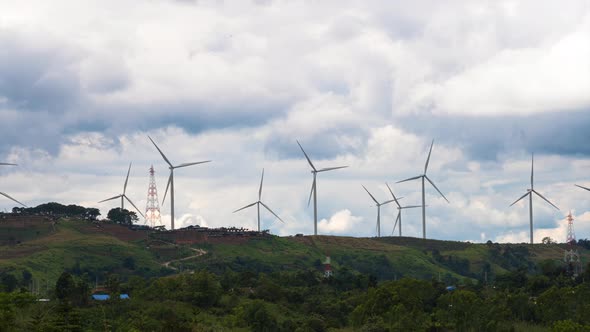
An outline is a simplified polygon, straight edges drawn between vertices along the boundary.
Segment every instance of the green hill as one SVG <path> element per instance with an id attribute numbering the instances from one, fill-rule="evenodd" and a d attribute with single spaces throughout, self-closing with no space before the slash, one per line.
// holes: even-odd
<path id="1" fill-rule="evenodd" d="M 421 279 L 439 278 L 448 283 L 457 283 L 467 279 L 492 280 L 496 275 L 520 269 L 532 274 L 539 272 L 539 263 L 551 263 L 556 269 L 562 265 L 564 245 L 552 244 L 548 245 L 476 244 L 452 241 L 425 240 L 405 237 L 362 238 L 329 236 L 269 237 L 253 238 L 245 242 L 225 241 L 205 242 L 191 245 L 176 245 L 158 240 L 158 233 L 144 230 L 131 230 L 123 226 L 112 224 L 98 224 L 80 220 L 62 219 L 57 222 L 39 221 L 20 224 L 0 221 L 0 273 L 10 273 L 20 279 L 25 270 L 32 274 L 32 279 L 52 284 L 64 270 L 77 274 L 85 273 L 101 281 L 108 273 L 116 273 L 125 278 L 134 275 L 145 277 L 160 276 L 175 273 L 180 270 L 206 269 L 218 273 L 230 270 L 237 272 L 248 271 L 270 273 L 283 271 L 314 270 L 321 274 L 326 256 L 330 256 L 334 273 L 358 273 L 373 276 L 379 280 L 388 280 L 409 277 Z M 587 250 L 579 249 L 585 266 L 589 254 Z M 195 249 L 203 249 L 207 254 L 196 253 Z"/>

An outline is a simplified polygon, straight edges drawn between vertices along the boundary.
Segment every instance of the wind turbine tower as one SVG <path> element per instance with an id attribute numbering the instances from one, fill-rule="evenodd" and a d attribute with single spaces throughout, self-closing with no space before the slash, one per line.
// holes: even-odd
<path id="1" fill-rule="evenodd" d="M 323 172 L 339 169 L 345 168 L 349 166 L 328 167 L 330 168 L 316 169 L 315 167 L 306 153 L 299 142 L 297 140 L 297 143 L 305 156 L 309 164 L 312 169 L 311 172 L 313 175 L 313 180 L 309 198 L 308 203 L 308 207 L 310 203 L 313 195 L 314 207 L 314 235 L 317 235 L 317 184 L 316 182 L 317 174 Z"/>
<path id="2" fill-rule="evenodd" d="M 431 145 L 424 169 L 424 173 L 420 175 L 397 182 L 398 183 L 419 179 L 421 179 L 422 187 L 421 185 L 422 191 L 422 214 L 423 238 L 426 239 L 426 214 L 425 209 L 426 205 L 425 198 L 425 180 L 427 180 L 445 200 L 449 203 L 448 199 L 447 199 L 431 180 L 427 177 L 427 171 L 432 150 L 434 142 L 434 139 L 431 144 Z"/>
<path id="3" fill-rule="evenodd" d="M 150 176 L 148 191 L 147 201 L 145 215 L 146 215 L 145 222 L 149 224 L 149 226 L 153 228 L 157 225 L 161 225 L 161 216 L 159 204 L 155 179 L 155 171 L 152 164 L 149 170 Z"/>
<path id="4" fill-rule="evenodd" d="M 125 209 L 124 208 L 124 200 L 126 199 L 136 210 L 143 218 L 145 218 L 144 214 L 140 211 L 134 203 L 130 200 L 126 194 L 126 188 L 128 183 L 128 179 L 130 174 L 131 165 L 133 165 L 130 163 L 126 177 L 124 184 L 123 191 L 123 193 L 119 195 L 99 201 L 98 203 L 100 203 L 120 198 L 121 200 L 121 210 Z"/>
<path id="5" fill-rule="evenodd" d="M 246 209 L 255 205 L 257 205 L 257 221 L 258 231 L 259 233 L 261 229 L 260 224 L 261 220 L 260 219 L 260 205 L 261 205 L 265 208 L 272 214 L 280 221 L 284 223 L 284 221 L 274 212 L 264 203 L 261 200 L 262 191 L 264 175 L 264 170 L 263 168 L 262 173 L 261 180 L 259 188 L 259 192 L 258 201 L 255 202 L 247 205 L 237 210 L 233 211 L 233 213 Z"/>
<path id="6" fill-rule="evenodd" d="M 393 199 L 391 200 L 385 201 L 381 203 L 378 202 L 375 198 L 367 189 L 363 184 L 362 186 L 371 198 L 375 203 L 377 208 L 377 237 L 380 237 L 381 224 L 380 223 L 380 210 L 381 206 L 392 202 L 394 201 Z"/>
<path id="7" fill-rule="evenodd" d="M 162 204 L 164 203 L 169 186 L 170 188 L 170 193 L 171 215 L 171 229 L 174 230 L 175 228 L 175 222 L 174 199 L 174 169 L 180 168 L 211 162 L 211 160 L 196 162 L 185 163 L 177 165 L 173 165 L 156 144 L 149 136 L 148 137 L 153 144 L 161 155 L 164 160 L 169 166 L 170 174 L 165 191 L 163 201 L 162 199 Z"/>
<path id="8" fill-rule="evenodd" d="M 531 188 L 526 190 L 528 191 L 509 206 L 512 206 L 527 196 L 529 196 L 529 204 L 530 226 L 530 244 L 533 244 L 533 193 L 540 197 L 556 209 L 559 210 L 559 208 L 552 203 L 546 198 L 534 189 L 534 153 L 531 160 Z"/>
<path id="9" fill-rule="evenodd" d="M 388 184 L 386 182 L 386 185 L 388 188 L 397 206 L 398 212 L 392 232 L 392 236 L 394 232 L 398 224 L 399 224 L 399 235 L 401 238 L 402 234 L 402 210 L 405 209 L 422 207 L 419 205 L 405 206 L 401 206 L 398 200 L 404 197 L 397 198 Z"/>

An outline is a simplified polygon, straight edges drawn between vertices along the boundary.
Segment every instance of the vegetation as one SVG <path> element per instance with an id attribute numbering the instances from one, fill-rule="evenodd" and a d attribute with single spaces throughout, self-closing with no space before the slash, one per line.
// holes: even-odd
<path id="1" fill-rule="evenodd" d="M 96 220 L 100 214 L 99 210 L 95 208 L 87 208 L 76 205 L 65 205 L 54 202 L 49 202 L 31 208 L 25 207 L 14 207 L 12 210 L 13 213 L 25 215 L 49 215 L 61 217 L 77 217 L 90 220 Z"/>
<path id="2" fill-rule="evenodd" d="M 136 213 L 132 211 L 125 209 L 118 208 L 114 208 L 108 211 L 107 217 L 109 220 L 119 224 L 126 225 L 131 225 L 138 221 L 139 219 Z"/>
<path id="3" fill-rule="evenodd" d="M 551 243 L 535 245 L 479 244 L 406 238 L 353 238 L 324 236 L 302 237 L 273 237 L 207 242 L 190 247 L 158 240 L 158 233 L 131 229 L 119 223 L 61 219 L 48 228 L 51 222 L 28 223 L 26 234 L 12 242 L 0 243 L 0 331 L 330 331 L 590 331 L 590 266 L 577 278 L 562 262 L 565 245 Z M 334 277 L 323 278 L 323 262 L 328 253 L 331 257 Z M 589 240 L 580 240 L 577 247 L 583 258 L 587 257 Z M 109 301 L 94 301 L 90 296 L 93 292 L 111 294 Z M 118 294 L 129 294 L 130 300 L 120 299 Z M 38 298 L 48 298 L 50 302 L 37 302 Z M 0 221 L 0 230 L 9 227 Z"/>

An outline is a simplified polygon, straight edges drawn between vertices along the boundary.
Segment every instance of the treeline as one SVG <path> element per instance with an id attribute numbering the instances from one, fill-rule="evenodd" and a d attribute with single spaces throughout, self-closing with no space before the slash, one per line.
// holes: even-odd
<path id="1" fill-rule="evenodd" d="M 40 215 L 58 218 L 79 218 L 85 220 L 96 221 L 101 214 L 99 209 L 95 208 L 88 208 L 73 204 L 65 205 L 55 202 L 49 202 L 33 207 L 13 207 L 12 212 L 13 214 L 26 215 Z M 112 208 L 107 215 L 107 219 L 113 222 L 126 225 L 131 225 L 139 220 L 138 216 L 135 212 L 119 208 Z"/>
<path id="2" fill-rule="evenodd" d="M 95 302 L 90 298 L 92 281 L 84 276 L 75 276 L 65 272 L 56 283 L 52 300 L 46 303 L 38 303 L 25 289 L 0 293 L 0 331 L 273 331 L 513 331 L 523 330 L 590 331 L 590 274 L 588 270 L 576 278 L 569 277 L 556 265 L 547 260 L 539 269 L 542 273 L 530 276 L 524 269 L 498 275 L 493 285 L 466 279 L 456 288 L 449 288 L 437 279 L 429 280 L 404 279 L 379 282 L 374 276 L 344 270 L 336 271 L 333 277 L 325 278 L 316 269 L 265 273 L 227 270 L 219 275 L 204 270 L 172 276 L 146 279 L 135 276 L 123 281 L 116 275 L 110 275 L 105 285 L 111 299 L 104 302 Z M 118 297 L 122 293 L 129 294 L 131 299 L 123 300 Z"/>
<path id="3" fill-rule="evenodd" d="M 96 220 L 100 214 L 99 208 L 88 208 L 81 206 L 72 204 L 70 205 L 65 205 L 54 202 L 47 203 L 41 204 L 35 207 L 13 207 L 12 213 L 23 215 L 44 215 L 58 217 L 63 217 L 80 218 L 90 220 Z"/>

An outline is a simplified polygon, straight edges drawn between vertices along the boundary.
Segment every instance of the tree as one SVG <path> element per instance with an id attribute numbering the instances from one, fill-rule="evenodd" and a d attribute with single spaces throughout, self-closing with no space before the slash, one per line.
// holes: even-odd
<path id="1" fill-rule="evenodd" d="M 130 211 L 126 209 L 117 208 L 113 208 L 108 212 L 107 217 L 110 220 L 116 223 L 117 223 L 125 225 L 131 225 L 139 220 L 136 213 L 132 211 Z"/>
<path id="2" fill-rule="evenodd" d="M 238 318 L 249 327 L 254 331 L 275 331 L 277 326 L 276 318 L 274 317 L 266 307 L 265 302 L 260 300 L 256 300 L 244 304 L 238 308 Z"/>
<path id="3" fill-rule="evenodd" d="M 110 274 L 107 278 L 106 283 L 106 287 L 109 291 L 112 299 L 119 296 L 118 295 L 120 291 L 120 280 L 119 275 L 115 274 Z"/>
<path id="4" fill-rule="evenodd" d="M 67 272 L 63 272 L 56 283 L 55 289 L 55 293 L 60 302 L 64 302 L 69 301 L 76 291 L 76 287 L 75 282 L 72 276 Z"/>
<path id="5" fill-rule="evenodd" d="M 85 213 L 85 217 L 90 220 L 96 220 L 98 216 L 100 216 L 101 215 L 99 209 L 95 208 L 87 208 Z"/>
<path id="6" fill-rule="evenodd" d="M 556 242 L 552 239 L 553 238 L 548 237 L 544 237 L 542 240 L 542 243 L 545 244 L 552 244 Z"/>
<path id="7" fill-rule="evenodd" d="M 16 277 L 11 274 L 5 273 L 3 273 L 0 277 L 0 289 L 2 289 L 6 292 L 10 292 L 14 291 L 17 287 L 18 285 L 18 281 Z"/>

